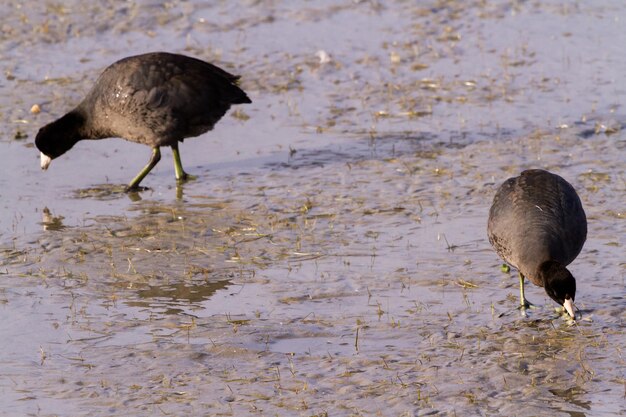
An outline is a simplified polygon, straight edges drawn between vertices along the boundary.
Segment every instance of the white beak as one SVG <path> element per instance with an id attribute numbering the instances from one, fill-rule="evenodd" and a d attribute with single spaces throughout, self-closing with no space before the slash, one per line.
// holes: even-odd
<path id="1" fill-rule="evenodd" d="M 42 170 L 46 170 L 50 164 L 52 160 L 52 159 L 43 153 L 40 153 L 40 158 L 41 168 Z"/>
<path id="2" fill-rule="evenodd" d="M 575 319 L 574 306 L 573 302 L 571 298 L 566 298 L 563 305 L 565 309 L 571 317 Z"/>

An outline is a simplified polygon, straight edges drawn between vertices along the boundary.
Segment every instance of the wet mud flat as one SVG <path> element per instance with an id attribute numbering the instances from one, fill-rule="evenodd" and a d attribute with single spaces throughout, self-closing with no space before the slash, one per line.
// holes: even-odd
<path id="1" fill-rule="evenodd" d="M 434 156 L 418 143 L 417 149 L 373 158 L 357 152 L 316 152 L 291 161 L 289 166 L 263 168 L 247 178 L 237 175 L 226 178 L 222 189 L 208 197 L 190 192 L 183 200 L 166 203 L 145 199 L 122 216 L 95 216 L 86 227 L 63 227 L 63 220 L 51 212 L 42 224 L 48 229 L 29 241 L 3 247 L 3 308 L 10 321 L 5 321 L 3 333 L 19 343 L 4 343 L 5 398 L 11 398 L 9 412 L 66 410 L 69 414 L 109 415 L 132 409 L 134 413 L 325 415 L 416 415 L 464 413 L 517 415 L 521 407 L 532 414 L 583 415 L 594 410 L 618 414 L 623 406 L 623 296 L 622 233 L 613 226 L 621 220 L 618 213 L 621 185 L 606 174 L 568 171 L 580 190 L 590 219 L 591 238 L 572 268 L 579 281 L 578 305 L 584 318 L 574 326 L 559 317 L 543 291 L 533 287 L 527 296 L 543 308 L 522 319 L 517 310 L 516 275 L 503 273 L 484 235 L 485 217 L 494 188 L 493 177 L 509 170 L 509 164 L 523 166 L 507 143 L 475 144 Z M 590 151 L 578 135 L 546 136 L 512 142 L 530 153 L 540 143 L 543 166 L 557 167 L 561 159 L 553 147 L 565 143 L 578 152 Z M 619 168 L 620 160 L 612 160 L 614 137 L 597 136 L 591 148 L 604 147 L 606 172 Z M 476 154 L 486 156 L 481 173 L 476 167 Z"/>
<path id="2" fill-rule="evenodd" d="M 244 2 L 237 16 L 226 2 L 211 6 L 172 2 L 167 10 L 147 2 L 125 9 L 105 2 L 77 4 L 67 9 L 30 11 L 33 27 L 49 18 L 47 39 L 31 48 L 51 51 L 22 66 L 24 52 L 3 43 L 3 54 L 12 58 L 12 82 L 21 85 L 2 99 L 3 155 L 10 170 L 4 175 L 0 249 L 1 414 L 8 415 L 300 415 L 304 416 L 469 415 L 615 415 L 624 414 L 624 138 L 620 105 L 624 84 L 613 76 L 626 66 L 612 51 L 612 24 L 593 25 L 623 11 L 600 3 L 592 10 L 557 3 L 432 4 L 417 8 L 403 2 L 320 3 L 317 7 L 292 7 L 285 3 Z M 53 62 L 67 41 L 79 56 L 103 33 L 141 50 L 157 41 L 168 48 L 241 65 L 246 89 L 255 103 L 221 122 L 216 131 L 182 144 L 183 162 L 201 179 L 176 187 L 166 157 L 146 181 L 154 189 L 129 198 L 118 189 L 148 157 L 131 145 L 113 140 L 79 146 L 43 177 L 37 170 L 36 152 L 28 144 L 38 125 L 79 98 L 95 73 L 124 49 L 108 43 L 77 68 Z M 589 219 L 589 239 L 571 269 L 578 280 L 577 304 L 583 317 L 575 325 L 559 317 L 542 288 L 528 287 L 528 298 L 542 307 L 524 319 L 516 309 L 518 289 L 515 273 L 505 274 L 486 237 L 486 219 L 492 196 L 501 181 L 533 166 L 553 170 L 568 179 L 579 192 Z M 540 32 L 550 20 L 560 35 L 515 39 L 516 28 L 535 24 Z M 96 28 L 84 23 L 108 8 L 118 24 Z M 222 55 L 196 48 L 209 40 L 225 44 Z M 47 96 L 41 115 L 30 115 L 23 109 Z M 47 72 L 65 74 L 68 79 L 39 82 Z M 315 53 L 322 48 L 333 58 L 324 65 Z M 600 61 L 592 78 L 581 68 Z M 362 30 L 367 22 L 378 37 L 373 41 Z M 341 27 L 339 42 L 324 29 Z M 551 45 L 567 45 L 555 59 Z M 281 41 L 271 47 L 261 34 Z M 30 138 L 15 139 L 18 128 Z M 581 36 L 572 23 L 589 30 Z"/>

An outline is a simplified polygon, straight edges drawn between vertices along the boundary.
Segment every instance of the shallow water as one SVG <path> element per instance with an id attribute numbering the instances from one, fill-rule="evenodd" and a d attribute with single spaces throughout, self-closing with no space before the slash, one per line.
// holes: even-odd
<path id="1" fill-rule="evenodd" d="M 12 2 L 0 6 L 4 21 L 0 44 L 5 76 L 0 82 L 1 160 L 0 273 L 0 368 L 0 415 L 331 415 L 528 415 L 590 416 L 625 414 L 624 320 L 625 150 L 622 103 L 626 91 L 623 23 L 626 7 L 605 1 L 588 4 L 564 2 L 431 2 L 418 6 L 406 1 L 241 2 L 78 2 L 40 3 L 26 9 Z M 76 105 L 100 70 L 120 57 L 158 48 L 203 57 L 243 76 L 242 84 L 254 104 L 236 107 L 209 133 L 180 146 L 185 168 L 200 179 L 176 187 L 169 152 L 143 183 L 152 189 L 130 196 L 119 192 L 149 158 L 149 149 L 117 139 L 81 143 L 41 173 L 33 139 L 39 127 Z M 589 237 L 582 252 L 570 269 L 578 279 L 577 305 L 583 318 L 574 325 L 560 318 L 542 288 L 528 287 L 528 298 L 541 307 L 522 318 L 516 308 L 518 291 L 515 273 L 503 274 L 485 233 L 488 208 L 498 184 L 530 166 L 554 170 L 578 189 L 589 220 Z M 326 51 L 331 62 L 321 63 L 317 51 Z M 34 103 L 42 107 L 40 115 L 28 112 Z"/>

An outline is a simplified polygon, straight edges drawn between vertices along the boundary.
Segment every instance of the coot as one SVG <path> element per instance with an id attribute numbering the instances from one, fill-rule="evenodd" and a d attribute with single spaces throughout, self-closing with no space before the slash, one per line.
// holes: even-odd
<path id="1" fill-rule="evenodd" d="M 491 244 L 500 257 L 519 270 L 521 305 L 522 310 L 530 306 L 524 295 L 524 276 L 535 284 L 545 288 L 547 294 L 566 309 L 570 316 L 574 318 L 574 306 L 576 282 L 572 275 L 566 268 L 580 252 L 586 239 L 587 229 L 586 217 L 580 199 L 574 189 L 564 178 L 544 170 L 535 169 L 523 171 L 519 177 L 510 178 L 501 185 L 495 196 L 490 210 L 488 224 L 488 236 Z"/>
<path id="2" fill-rule="evenodd" d="M 45 170 L 53 159 L 62 155 L 82 139 L 97 139 L 118 137 L 152 147 L 152 154 L 148 163 L 128 185 L 127 190 L 136 190 L 143 179 L 160 160 L 160 146 L 172 147 L 177 180 L 184 180 L 190 177 L 182 168 L 178 146 L 185 138 L 194 137 L 211 130 L 217 121 L 225 114 L 232 104 L 252 103 L 245 92 L 236 85 L 240 76 L 233 75 L 212 64 L 193 58 L 172 53 L 157 52 L 123 58 L 105 69 L 83 101 L 74 109 L 59 119 L 41 128 L 36 137 L 36 146 L 41 152 L 41 167 Z"/>

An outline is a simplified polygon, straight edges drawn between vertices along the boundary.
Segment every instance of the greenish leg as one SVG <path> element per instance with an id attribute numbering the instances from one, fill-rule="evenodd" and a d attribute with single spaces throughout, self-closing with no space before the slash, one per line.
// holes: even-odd
<path id="1" fill-rule="evenodd" d="M 185 172 L 183 168 L 178 147 L 178 143 L 171 145 L 174 160 L 175 168 L 175 173 L 177 181 L 183 181 L 192 180 L 196 179 L 196 177 Z"/>
<path id="2" fill-rule="evenodd" d="M 129 184 L 126 188 L 126 191 L 135 191 L 139 190 L 139 184 L 145 177 L 154 167 L 160 160 L 161 156 L 160 149 L 158 146 L 152 149 L 152 155 L 148 163 L 137 175 Z"/>
<path id="3" fill-rule="evenodd" d="M 520 294 L 520 304 L 521 308 L 526 308 L 526 302 L 524 290 L 524 277 L 523 275 L 520 271 L 519 274 Z"/>
<path id="4" fill-rule="evenodd" d="M 524 314 L 525 310 L 529 308 L 534 308 L 536 307 L 525 298 L 524 285 L 524 275 L 520 272 L 519 271 L 520 289 L 520 305 L 519 309 L 522 310 L 522 314 Z"/>

